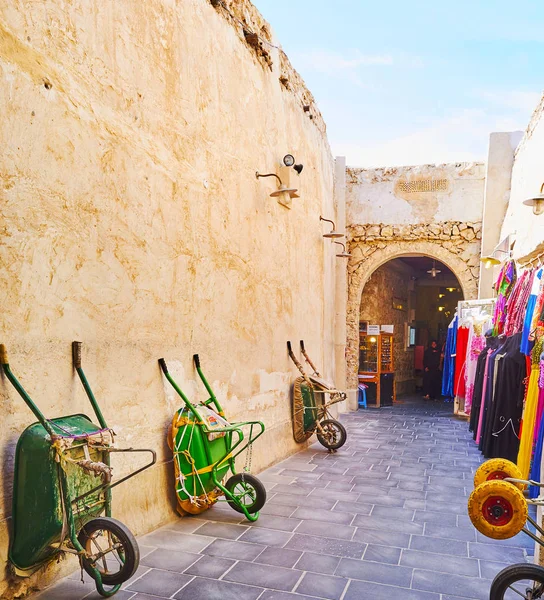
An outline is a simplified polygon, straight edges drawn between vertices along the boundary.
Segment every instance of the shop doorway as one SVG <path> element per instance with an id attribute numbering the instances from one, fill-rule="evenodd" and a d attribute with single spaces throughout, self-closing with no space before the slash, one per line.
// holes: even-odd
<path id="1" fill-rule="evenodd" d="M 402 256 L 389 260 L 374 271 L 367 280 L 361 295 L 359 330 L 359 384 L 364 386 L 367 406 L 383 407 L 392 405 L 394 401 L 417 394 L 421 391 L 423 380 L 423 353 L 432 340 L 436 340 L 441 349 L 446 339 L 448 327 L 454 317 L 458 301 L 465 299 L 459 281 L 451 269 L 443 263 L 430 257 L 415 254 Z M 360 399 L 363 394 L 360 388 Z"/>

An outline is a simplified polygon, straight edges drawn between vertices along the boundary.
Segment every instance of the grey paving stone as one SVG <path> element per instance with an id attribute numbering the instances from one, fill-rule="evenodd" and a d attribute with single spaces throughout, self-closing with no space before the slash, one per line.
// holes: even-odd
<path id="1" fill-rule="evenodd" d="M 410 549 L 423 551 L 446 555 L 463 556 L 468 557 L 468 543 L 461 541 L 442 538 L 436 538 L 413 535 L 410 544 Z"/>
<path id="2" fill-rule="evenodd" d="M 188 534 L 183 534 L 165 529 L 160 529 L 141 538 L 142 543 L 147 546 L 151 546 L 168 549 L 179 550 L 196 553 L 200 552 L 214 540 L 201 536 L 195 536 Z"/>
<path id="3" fill-rule="evenodd" d="M 172 595 L 189 582 L 193 578 L 189 575 L 181 574 L 168 571 L 164 571 L 156 569 L 152 569 L 137 580 L 131 583 L 127 590 L 168 597 Z"/>
<path id="4" fill-rule="evenodd" d="M 378 529 L 371 529 L 357 528 L 353 540 L 370 544 L 375 544 L 385 546 L 390 546 L 400 548 L 408 548 L 410 540 L 410 534 L 398 533 L 390 529 L 386 530 Z"/>
<path id="5" fill-rule="evenodd" d="M 487 579 L 493 580 L 498 573 L 505 568 L 510 565 L 504 562 L 496 562 L 480 560 L 480 569 L 481 577 Z"/>
<path id="6" fill-rule="evenodd" d="M 304 552 L 294 567 L 300 570 L 326 574 L 333 574 L 335 571 L 340 561 L 340 557 L 323 554 L 317 554 L 309 552 Z"/>
<path id="7" fill-rule="evenodd" d="M 292 484 L 288 485 L 282 484 L 275 484 L 271 490 L 275 493 L 280 494 L 282 493 L 299 496 L 307 496 L 315 488 L 306 486 L 302 486 L 299 484 Z"/>
<path id="8" fill-rule="evenodd" d="M 336 523 L 332 524 L 328 524 L 321 521 L 313 521 L 307 520 L 302 522 L 296 530 L 296 534 L 302 534 L 322 536 L 327 536 L 331 538 L 351 540 L 355 531 L 355 528 L 348 525 L 343 525 Z"/>
<path id="9" fill-rule="evenodd" d="M 325 489 L 330 490 L 334 490 L 338 492 L 349 492 L 353 490 L 354 484 L 350 483 L 348 483 L 336 482 L 332 481 L 327 484 Z M 341 493 L 340 496 L 341 498 Z"/>
<path id="10" fill-rule="evenodd" d="M 166 525 L 164 529 L 176 531 L 179 533 L 184 533 L 189 534 L 195 531 L 203 525 L 209 521 L 203 518 L 200 518 L 196 516 L 186 516 Z"/>
<path id="11" fill-rule="evenodd" d="M 356 515 L 353 522 L 353 525 L 367 529 L 378 529 L 387 531 L 391 531 L 393 528 L 396 532 L 403 533 L 421 535 L 424 529 L 423 524 L 410 521 L 395 521 L 393 525 L 391 520 L 384 518 L 373 517 L 372 515 L 368 516 L 362 515 Z"/>
<path id="12" fill-rule="evenodd" d="M 499 545 L 477 543 L 469 543 L 469 556 L 475 558 L 491 561 L 496 561 L 498 562 L 505 561 L 509 563 L 525 562 L 525 554 L 524 549 Z"/>
<path id="13" fill-rule="evenodd" d="M 236 539 L 240 537 L 248 528 L 246 526 L 222 523 L 206 523 L 192 533 L 198 535 L 202 535 L 215 538 Z"/>
<path id="14" fill-rule="evenodd" d="M 293 515 L 293 518 L 297 518 L 303 520 L 319 521 L 331 524 L 335 523 L 349 525 L 353 519 L 354 515 L 353 513 L 337 512 L 330 511 L 323 509 L 300 507 L 298 507 Z M 345 503 L 349 504 L 353 505 L 353 503 Z"/>
<path id="15" fill-rule="evenodd" d="M 343 578 L 313 573 L 305 573 L 304 577 L 296 589 L 297 593 L 306 594 L 310 596 L 317 596 L 321 598 L 325 598 L 331 600 L 339 600 L 349 580 Z"/>
<path id="16" fill-rule="evenodd" d="M 480 571 L 478 561 L 474 559 L 455 556 L 425 552 L 410 550 L 403 550 L 400 565 L 416 568 L 423 568 L 429 571 L 434 571 L 461 575 L 473 577 L 479 577 Z"/>
<path id="17" fill-rule="evenodd" d="M 237 584 L 221 580 L 206 579 L 197 577 L 188 584 L 179 592 L 173 597 L 177 600 L 213 600 L 217 599 L 226 600 L 256 600 L 262 592 L 264 588 Z"/>
<path id="18" fill-rule="evenodd" d="M 89 582 L 85 583 L 75 581 L 70 579 L 66 579 L 46 590 L 36 597 L 40 600 L 80 600 L 93 591 L 95 588 L 94 584 Z"/>
<path id="19" fill-rule="evenodd" d="M 288 506 L 294 510 L 299 506 L 320 508 L 327 509 L 332 509 L 337 500 L 333 499 L 316 497 L 305 497 L 282 493 L 274 496 L 265 506 L 268 506 L 269 504 L 284 505 Z"/>
<path id="20" fill-rule="evenodd" d="M 476 542 L 476 531 L 474 528 L 456 527 L 450 527 L 432 522 L 425 523 L 424 536 L 444 538 L 462 541 L 472 542 Z"/>
<path id="21" fill-rule="evenodd" d="M 371 513 L 371 517 L 380 517 L 390 519 L 408 521 L 412 521 L 414 516 L 415 511 L 410 509 L 389 507 L 384 507 L 377 505 L 375 505 Z"/>
<path id="22" fill-rule="evenodd" d="M 301 571 L 274 566 L 255 563 L 239 562 L 223 577 L 223 581 L 228 581 L 264 587 L 268 589 L 274 589 L 284 591 L 292 591 L 294 587 L 302 575 Z"/>
<path id="23" fill-rule="evenodd" d="M 332 510 L 336 512 L 350 513 L 350 523 L 352 520 L 354 514 L 362 514 L 369 515 L 372 509 L 373 504 L 366 504 L 358 502 L 355 503 L 351 502 L 338 501 L 334 506 Z"/>
<path id="24" fill-rule="evenodd" d="M 412 568 L 389 565 L 387 564 L 342 558 L 336 571 L 335 575 L 349 578 L 402 587 L 409 587 L 412 579 Z"/>
<path id="25" fill-rule="evenodd" d="M 260 515 L 269 515 L 289 517 L 296 510 L 296 506 L 291 506 L 279 504 L 275 504 L 268 501 L 267 502 L 260 512 Z"/>
<path id="26" fill-rule="evenodd" d="M 370 544 L 369 545 L 363 557 L 363 560 L 397 565 L 399 562 L 401 552 L 400 548 Z M 412 565 L 404 565 L 407 566 L 414 566 Z"/>
<path id="27" fill-rule="evenodd" d="M 292 549 L 320 553 L 342 557 L 361 558 L 366 548 L 366 544 L 350 541 L 337 540 L 323 537 L 295 534 L 287 544 L 286 547 Z"/>
<path id="28" fill-rule="evenodd" d="M 208 555 L 239 560 L 252 560 L 260 554 L 265 546 L 256 544 L 238 541 L 216 540 L 205 549 L 203 553 Z"/>
<path id="29" fill-rule="evenodd" d="M 287 592 L 276 591 L 272 590 L 266 590 L 263 594 L 258 600 L 315 600 L 315 597 L 311 597 Z"/>
<path id="30" fill-rule="evenodd" d="M 198 561 L 186 569 L 185 573 L 192 575 L 209 578 L 220 578 L 235 562 L 234 560 L 210 556 L 202 556 Z"/>
<path id="31" fill-rule="evenodd" d="M 427 591 L 458 596 L 464 598 L 468 598 L 480 600 L 488 600 L 491 581 L 474 577 L 466 577 L 458 575 L 439 573 L 415 569 L 411 588 Z"/>
<path id="32" fill-rule="evenodd" d="M 414 520 L 415 522 L 434 523 L 450 527 L 457 527 L 457 519 L 455 514 L 445 514 L 440 512 L 436 512 L 427 510 L 415 510 Z"/>
<path id="33" fill-rule="evenodd" d="M 264 564 L 279 566 L 288 568 L 292 568 L 301 557 L 303 553 L 300 551 L 291 550 L 284 548 L 275 548 L 271 547 L 265 549 L 253 562 Z"/>
<path id="34" fill-rule="evenodd" d="M 140 560 L 140 565 L 181 573 L 200 558 L 200 554 L 179 551 L 169 550 L 158 548 Z"/>
<path id="35" fill-rule="evenodd" d="M 264 528 L 288 532 L 292 532 L 301 523 L 300 519 L 288 518 L 279 516 L 267 515 L 261 515 L 258 521 L 251 523 L 251 528 Z"/>
<path id="36" fill-rule="evenodd" d="M 262 528 L 252 528 L 244 534 L 239 541 L 246 542 L 268 546 L 282 547 L 292 538 L 292 533 L 288 532 Z"/>

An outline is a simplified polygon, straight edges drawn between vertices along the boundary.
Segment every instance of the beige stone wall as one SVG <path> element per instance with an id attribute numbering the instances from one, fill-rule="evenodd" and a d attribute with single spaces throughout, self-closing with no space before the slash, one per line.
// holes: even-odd
<path id="1" fill-rule="evenodd" d="M 269 28 L 247 0 L 226 2 L 243 27 L 222 8 L 203 0 L 96 3 L 39 0 L 32 5 L 16 0 L 0 7 L 0 140 L 0 287 L 2 294 L 0 341 L 7 345 L 14 371 L 48 417 L 90 410 L 71 366 L 70 342 L 83 340 L 86 372 L 120 446 L 151 447 L 159 452 L 159 464 L 131 484 L 118 487 L 114 494 L 114 513 L 139 535 L 176 516 L 173 510 L 171 458 L 164 441 L 168 422 L 180 402 L 162 379 L 156 360 L 164 355 L 180 385 L 193 397 L 203 397 L 190 358 L 197 351 L 230 419 L 263 419 L 268 431 L 254 450 L 254 470 L 258 470 L 297 450 L 291 432 L 288 389 L 296 373 L 286 354 L 285 341 L 304 339 L 311 356 L 328 377 L 334 373 L 334 299 L 323 299 L 334 286 L 335 251 L 323 241 L 319 215 L 333 216 L 333 165 L 322 121 L 312 98 L 282 52 L 261 41 L 275 41 Z M 0 389 L 3 423 L 0 444 L 4 486 L 0 496 L 0 561 L 6 565 L 15 443 L 21 432 L 34 418 L 4 377 Z M 301 194 L 288 211 L 268 195 L 277 188 L 274 179 L 255 179 L 255 172 L 279 171 L 279 160 L 289 151 L 305 166 L 301 177 L 291 174 L 290 182 Z M 53 580 L 57 567 L 26 581 L 0 579 L 0 597 L 9 599 Z M 120 464 L 117 475 L 133 465 Z"/>
<path id="2" fill-rule="evenodd" d="M 409 284 L 412 271 L 408 266 L 388 262 L 373 272 L 366 284 L 361 295 L 360 312 L 360 321 L 368 321 L 372 324 L 394 324 L 393 349 L 396 391 L 397 395 L 414 391 L 414 378 L 413 349 L 406 349 L 405 342 L 405 324 L 409 319 Z M 393 297 L 406 299 L 406 310 L 398 310 L 393 308 Z"/>

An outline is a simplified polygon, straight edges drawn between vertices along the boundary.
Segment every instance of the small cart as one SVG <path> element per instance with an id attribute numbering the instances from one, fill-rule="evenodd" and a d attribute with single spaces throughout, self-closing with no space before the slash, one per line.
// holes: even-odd
<path id="1" fill-rule="evenodd" d="M 478 468 L 474 477 L 474 488 L 468 500 L 468 514 L 475 528 L 484 535 L 493 539 L 507 539 L 523 532 L 544 547 L 544 530 L 528 513 L 528 505 L 544 506 L 544 498 L 529 499 L 523 494 L 528 485 L 544 488 L 544 483 L 523 479 L 522 474 L 517 465 L 506 459 L 496 458 L 487 461 Z M 508 566 L 497 574 L 492 583 L 490 591 L 490 600 L 500 600 L 520 597 L 529 600 L 544 599 L 544 567 L 535 564 L 521 563 Z M 535 528 L 540 537 L 528 529 L 527 522 Z"/>
<path id="2" fill-rule="evenodd" d="M 265 431 L 264 423 L 257 421 L 230 423 L 226 421 L 223 409 L 200 368 L 199 356 L 194 354 L 193 359 L 200 378 L 210 396 L 206 401 L 196 405 L 191 403 L 169 373 L 165 360 L 159 358 L 159 364 L 166 378 L 185 404 L 175 413 L 168 436 L 168 443 L 174 454 L 174 461 L 178 504 L 182 511 L 191 514 L 198 514 L 210 508 L 221 496 L 225 496 L 226 501 L 234 510 L 243 514 L 250 521 L 256 521 L 266 501 L 266 489 L 258 478 L 250 474 L 253 444 Z M 241 473 L 236 473 L 235 458 L 247 450 L 245 468 Z M 225 481 L 229 471 L 233 475 Z"/>
<path id="3" fill-rule="evenodd" d="M 343 425 L 330 414 L 329 409 L 332 405 L 344 401 L 348 395 L 344 392 L 336 389 L 322 378 L 306 352 L 302 339 L 300 343 L 302 353 L 313 371 L 313 375 L 307 375 L 303 367 L 294 354 L 290 341 L 287 342 L 288 354 L 302 375 L 293 382 L 291 403 L 293 428 L 293 437 L 297 443 L 302 443 L 310 438 L 313 434 L 317 435 L 318 441 L 331 452 L 335 451 L 345 444 L 347 437 L 347 433 Z"/>
<path id="4" fill-rule="evenodd" d="M 78 555 L 82 568 L 94 579 L 98 593 L 105 597 L 113 596 L 135 572 L 139 563 L 139 550 L 135 538 L 125 525 L 111 516 L 111 489 L 153 465 L 156 460 L 155 451 L 146 449 L 119 449 L 114 447 L 114 432 L 108 427 L 81 366 L 81 342 L 72 344 L 74 365 L 100 425 L 94 424 L 88 416 L 81 414 L 49 419 L 44 416 L 11 371 L 5 346 L 0 344 L 0 363 L 6 376 L 38 420 L 21 434 L 16 447 L 13 495 L 13 529 L 9 550 L 9 560 L 15 575 L 27 577 L 64 552 Z M 151 462 L 113 483 L 110 456 L 114 452 L 145 452 L 152 455 Z"/>

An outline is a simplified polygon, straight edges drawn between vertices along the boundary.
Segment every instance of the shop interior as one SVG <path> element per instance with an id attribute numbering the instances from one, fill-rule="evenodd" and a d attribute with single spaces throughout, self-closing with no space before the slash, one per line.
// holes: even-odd
<path id="1" fill-rule="evenodd" d="M 445 264 L 430 257 L 421 255 L 408 255 L 390 260 L 374 271 L 365 286 L 361 298 L 359 332 L 359 404 L 371 407 L 386 407 L 404 396 L 414 395 L 421 391 L 423 375 L 423 353 L 432 340 L 436 340 L 441 349 L 445 342 L 448 328 L 454 316 L 459 301 L 463 299 L 463 293 L 458 280 L 454 274 Z"/>

